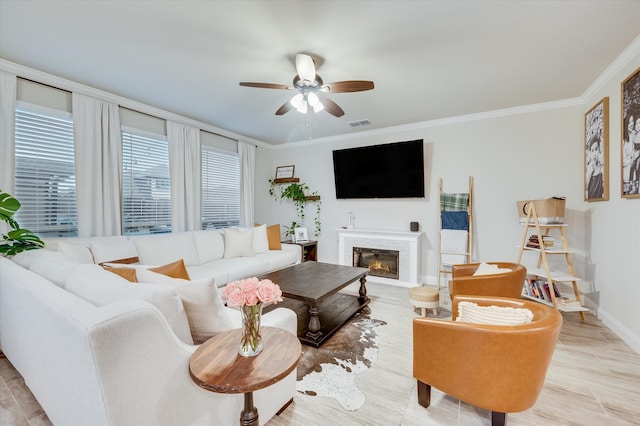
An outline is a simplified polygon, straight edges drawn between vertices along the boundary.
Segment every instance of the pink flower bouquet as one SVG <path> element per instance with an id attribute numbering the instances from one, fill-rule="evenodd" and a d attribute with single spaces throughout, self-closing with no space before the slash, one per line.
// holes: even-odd
<path id="1" fill-rule="evenodd" d="M 255 277 L 245 279 L 228 283 L 224 288 L 222 292 L 221 298 L 226 302 L 227 306 L 235 307 L 252 306 L 262 303 L 265 305 L 273 303 L 276 304 L 282 301 L 282 292 L 279 286 L 268 279 L 260 280 Z"/>
<path id="2" fill-rule="evenodd" d="M 271 303 L 275 304 L 282 301 L 282 291 L 278 285 L 267 279 L 259 280 L 255 277 L 242 280 L 230 282 L 225 287 L 222 292 L 221 298 L 231 307 L 239 307 L 242 315 L 243 328 L 239 353 L 243 356 L 257 356 L 262 350 L 262 343 L 260 331 L 260 322 L 263 307 Z"/>

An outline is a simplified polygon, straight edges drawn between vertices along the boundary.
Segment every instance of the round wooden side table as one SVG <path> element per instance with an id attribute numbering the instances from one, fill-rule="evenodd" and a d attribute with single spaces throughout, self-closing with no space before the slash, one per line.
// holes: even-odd
<path id="1" fill-rule="evenodd" d="M 261 327 L 263 350 L 259 355 L 252 357 L 245 357 L 238 354 L 241 337 L 241 329 L 236 329 L 218 334 L 205 342 L 193 353 L 189 363 L 189 370 L 192 380 L 199 386 L 207 390 L 220 393 L 244 393 L 244 407 L 240 417 L 240 426 L 258 426 L 258 411 L 253 402 L 253 391 L 267 387 L 281 380 L 295 369 L 301 356 L 301 345 L 297 337 L 283 329 L 272 327 Z"/>

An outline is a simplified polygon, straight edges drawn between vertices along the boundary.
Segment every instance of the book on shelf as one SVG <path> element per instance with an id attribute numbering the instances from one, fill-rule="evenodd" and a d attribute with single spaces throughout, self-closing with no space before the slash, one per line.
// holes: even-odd
<path id="1" fill-rule="evenodd" d="M 537 234 L 534 234 L 530 236 L 526 245 L 527 247 L 536 248 L 540 248 L 541 244 L 547 249 L 555 247 L 555 238 L 551 236 L 545 235 L 542 236 L 542 244 Z"/>
<path id="2" fill-rule="evenodd" d="M 545 280 L 528 277 L 525 282 L 525 286 L 524 287 L 525 291 L 528 296 L 543 300 L 548 302 L 552 302 L 552 296 L 551 296 L 549 283 Z M 553 289 L 554 295 L 557 298 L 562 297 L 555 283 L 552 282 L 551 288 Z"/>

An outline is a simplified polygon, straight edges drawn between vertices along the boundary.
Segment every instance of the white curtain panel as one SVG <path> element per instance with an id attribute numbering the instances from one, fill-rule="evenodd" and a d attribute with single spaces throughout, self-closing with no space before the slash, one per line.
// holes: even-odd
<path id="1" fill-rule="evenodd" d="M 254 190 L 255 168 L 255 161 L 256 145 L 240 141 L 238 143 L 238 149 L 240 160 L 240 226 L 245 227 L 250 227 L 254 226 Z"/>
<path id="2" fill-rule="evenodd" d="M 167 121 L 167 133 L 169 150 L 170 168 L 171 205 L 172 215 L 172 231 L 176 232 L 201 229 L 201 176 L 200 171 L 201 156 L 200 129 L 178 123 Z"/>
<path id="3" fill-rule="evenodd" d="M 0 168 L 0 189 L 10 194 L 15 195 L 15 182 L 14 178 L 15 174 L 15 116 L 17 79 L 16 75 L 0 70 L 0 157 L 1 161 Z M 9 230 L 8 226 L 3 220 L 0 224 L 0 232 L 5 233 Z"/>
<path id="4" fill-rule="evenodd" d="M 121 132 L 118 105 L 77 93 L 73 93 L 74 142 L 76 161 L 76 183 L 78 218 L 78 233 L 80 237 L 121 235 L 122 231 L 121 206 L 122 166 L 122 153 Z"/>
<path id="5" fill-rule="evenodd" d="M 2 161 L 0 169 L 0 189 L 15 196 L 15 183 L 14 179 L 15 173 L 15 117 L 17 77 L 13 74 L 4 71 L 0 71 L 0 157 Z"/>

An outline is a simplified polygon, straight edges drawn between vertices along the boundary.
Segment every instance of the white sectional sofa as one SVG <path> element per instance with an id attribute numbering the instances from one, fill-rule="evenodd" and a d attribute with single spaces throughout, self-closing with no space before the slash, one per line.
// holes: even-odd
<path id="1" fill-rule="evenodd" d="M 222 306 L 217 288 L 232 280 L 261 274 L 300 262 L 300 247 L 284 245 L 282 250 L 262 250 L 256 239 L 248 249 L 246 230 L 233 230 L 228 234 L 240 233 L 245 240 L 243 244 L 225 237 L 221 231 L 200 231 L 129 238 L 119 237 L 56 240 L 49 243 L 48 249 L 24 252 L 10 259 L 0 257 L 0 348 L 19 372 L 54 424 L 66 425 L 237 425 L 243 402 L 243 395 L 218 394 L 201 389 L 191 381 L 188 370 L 189 358 L 197 347 L 193 343 L 194 313 L 200 314 L 199 320 L 220 329 L 241 327 L 238 311 Z M 192 283 L 132 283 L 92 262 L 111 261 L 138 257 L 142 265 L 159 265 L 183 258 L 192 279 Z M 295 371 L 281 381 L 253 394 L 262 425 L 292 399 L 295 392 Z M 263 316 L 263 325 L 280 327 L 295 334 L 297 321 L 294 311 L 278 307 Z M 224 247 L 226 241 L 232 244 L 233 254 Z M 184 293 L 195 291 L 188 299 Z"/>

